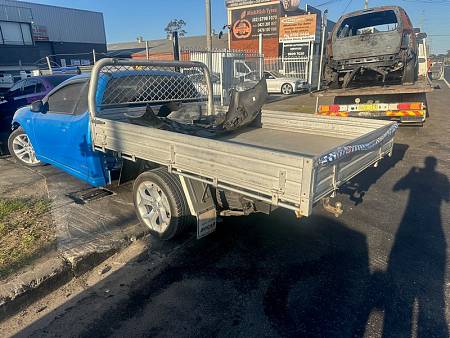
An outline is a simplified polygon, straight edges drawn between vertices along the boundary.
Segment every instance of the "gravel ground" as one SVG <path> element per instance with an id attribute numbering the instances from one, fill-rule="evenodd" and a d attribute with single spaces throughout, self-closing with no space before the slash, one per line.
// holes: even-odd
<path id="1" fill-rule="evenodd" d="M 450 172 L 449 110 L 450 90 L 443 86 L 429 95 L 430 117 L 424 127 L 405 127 L 398 130 L 393 158 L 384 160 L 377 168 L 371 168 L 344 187 L 337 197 L 343 204 L 345 212 L 338 220 L 317 207 L 312 218 L 297 220 L 291 212 L 280 210 L 270 216 L 260 215 L 226 219 L 219 225 L 216 233 L 197 242 L 191 234 L 175 243 L 137 242 L 125 252 L 110 259 L 100 269 L 78 278 L 2 324 L 2 335 L 61 337 L 148 336 L 171 337 L 178 336 L 287 337 L 448 337 L 450 284 L 447 240 L 450 235 L 450 187 L 448 179 Z M 289 100 L 295 110 L 300 97 L 282 101 L 284 106 Z"/>

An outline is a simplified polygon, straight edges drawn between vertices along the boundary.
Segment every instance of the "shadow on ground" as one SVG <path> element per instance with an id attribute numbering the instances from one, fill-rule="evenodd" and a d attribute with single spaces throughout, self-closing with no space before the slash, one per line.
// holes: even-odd
<path id="1" fill-rule="evenodd" d="M 367 169 L 361 174 L 353 178 L 341 187 L 339 191 L 340 194 L 348 195 L 350 200 L 354 203 L 355 206 L 363 202 L 365 194 L 369 191 L 370 187 L 376 183 L 385 173 L 394 168 L 396 164 L 402 161 L 409 147 L 408 145 L 395 143 L 393 148 L 392 157 L 386 157 L 381 161 L 377 167 L 371 167 Z"/>
<path id="2" fill-rule="evenodd" d="M 408 174 L 393 185 L 393 192 L 409 191 L 409 199 L 391 250 L 386 271 L 370 272 L 367 236 L 332 218 L 317 213 L 308 219 L 296 220 L 289 211 L 279 210 L 269 217 L 263 215 L 226 219 L 215 234 L 198 241 L 184 239 L 174 243 L 154 243 L 150 251 L 132 262 L 144 267 L 139 274 L 136 265 L 125 266 L 23 330 L 20 335 L 27 336 L 58 335 L 87 337 L 126 336 L 208 336 L 359 337 L 366 336 L 371 315 L 374 311 L 383 312 L 380 328 L 383 337 L 448 337 L 443 287 L 446 262 L 446 239 L 442 228 L 441 207 L 450 200 L 448 178 L 437 170 L 436 158 L 427 157 L 423 168 L 413 167 Z M 381 172 L 360 185 L 360 191 L 367 191 L 380 175 L 398 162 L 406 152 L 406 147 L 396 147 L 391 165 L 373 169 Z M 155 257 L 161 258 L 155 267 Z"/>

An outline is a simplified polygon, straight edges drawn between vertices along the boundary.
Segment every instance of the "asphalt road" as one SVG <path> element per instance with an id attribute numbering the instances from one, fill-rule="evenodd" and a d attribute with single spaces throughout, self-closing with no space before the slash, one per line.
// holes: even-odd
<path id="1" fill-rule="evenodd" d="M 171 337 L 177 336 L 234 337 L 448 337 L 450 318 L 450 310 L 444 305 L 450 301 L 449 254 L 447 243 L 450 233 L 450 148 L 449 129 L 450 89 L 443 85 L 429 95 L 430 118 L 423 127 L 405 127 L 398 130 L 393 157 L 385 160 L 376 168 L 371 168 L 348 184 L 337 197 L 343 204 L 345 213 L 338 219 L 318 207 L 310 218 L 297 220 L 291 212 L 280 210 L 270 216 L 262 215 L 225 219 L 215 234 L 198 241 L 193 238 L 193 233 L 173 244 L 150 243 L 151 250 L 144 250 L 132 260 L 109 262 L 115 268 L 94 284 L 86 276 L 76 281 L 72 291 L 60 290 L 2 325 L 4 330 L 20 329 L 19 336 L 121 337 L 144 336 Z"/>

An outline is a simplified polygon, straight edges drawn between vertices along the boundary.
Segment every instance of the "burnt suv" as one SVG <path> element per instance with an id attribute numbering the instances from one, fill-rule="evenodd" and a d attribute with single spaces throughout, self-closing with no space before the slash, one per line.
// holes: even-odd
<path id="1" fill-rule="evenodd" d="M 385 6 L 350 13 L 343 16 L 339 19 L 327 41 L 327 57 L 324 69 L 324 80 L 330 88 L 344 88 L 350 85 L 383 83 L 392 81 L 404 83 L 414 83 L 417 79 L 418 68 L 417 45 L 414 30 L 408 15 L 400 6 Z"/>

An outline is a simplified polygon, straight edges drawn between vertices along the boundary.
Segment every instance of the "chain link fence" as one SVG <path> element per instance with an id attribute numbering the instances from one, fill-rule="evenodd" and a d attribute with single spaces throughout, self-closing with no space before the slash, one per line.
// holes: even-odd
<path id="1" fill-rule="evenodd" d="M 51 73 L 57 72 L 68 71 L 76 69 L 80 72 L 90 72 L 95 62 L 103 58 L 108 57 L 107 53 L 100 53 L 93 50 L 92 52 L 84 53 L 55 54 L 49 55 L 40 59 L 35 62 L 35 65 L 39 74 L 43 75 L 47 75 Z"/>

